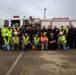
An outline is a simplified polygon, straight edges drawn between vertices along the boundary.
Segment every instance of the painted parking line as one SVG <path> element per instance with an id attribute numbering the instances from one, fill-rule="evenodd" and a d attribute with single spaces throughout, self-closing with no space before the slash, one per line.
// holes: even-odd
<path id="1" fill-rule="evenodd" d="M 22 55 L 24 51 L 22 51 L 17 58 L 13 64 L 7 72 L 6 75 L 11 75 L 11 74 L 13 70 L 17 64 Z"/>

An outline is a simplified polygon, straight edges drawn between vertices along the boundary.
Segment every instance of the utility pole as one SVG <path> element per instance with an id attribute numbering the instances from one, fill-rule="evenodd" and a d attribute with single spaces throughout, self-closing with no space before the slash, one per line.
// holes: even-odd
<path id="1" fill-rule="evenodd" d="M 46 7 L 44 10 L 44 19 L 46 19 Z"/>

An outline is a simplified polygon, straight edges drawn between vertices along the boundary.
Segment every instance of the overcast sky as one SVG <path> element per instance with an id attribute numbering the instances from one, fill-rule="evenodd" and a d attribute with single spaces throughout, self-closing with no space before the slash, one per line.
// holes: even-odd
<path id="1" fill-rule="evenodd" d="M 63 17 L 76 18 L 76 0 L 0 0 L 0 18 L 12 18 L 13 15 L 18 15 L 22 18 L 24 15 L 27 19 L 29 16 L 32 16 L 36 18 L 44 18 L 44 8 L 46 8 L 46 18 L 61 17 Z"/>

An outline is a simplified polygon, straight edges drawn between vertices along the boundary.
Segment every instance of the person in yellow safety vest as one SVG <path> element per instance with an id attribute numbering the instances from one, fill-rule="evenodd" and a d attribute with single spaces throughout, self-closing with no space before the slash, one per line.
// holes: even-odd
<path id="1" fill-rule="evenodd" d="M 7 29 L 8 37 L 11 38 L 12 38 L 13 30 L 11 29 L 11 25 L 9 25 Z"/>
<path id="2" fill-rule="evenodd" d="M 67 37 L 69 29 L 69 25 L 67 25 L 67 27 L 65 29 L 65 34 Z"/>
<path id="3" fill-rule="evenodd" d="M 5 35 L 7 36 L 3 38 L 4 44 L 4 50 L 10 50 L 10 40 L 11 40 L 8 36 L 8 34 Z"/>
<path id="4" fill-rule="evenodd" d="M 27 33 L 25 33 L 22 37 L 21 44 L 22 42 L 22 50 L 28 50 L 28 49 L 30 46 L 30 39 Z"/>
<path id="5" fill-rule="evenodd" d="M 67 44 L 65 45 L 69 46 L 69 38 L 68 34 L 70 26 L 71 25 L 67 25 L 66 29 L 65 30 L 66 34 L 65 37 L 66 35 Z"/>
<path id="6" fill-rule="evenodd" d="M 40 47 L 40 37 L 38 37 L 38 34 L 35 34 L 35 37 L 33 37 L 33 44 L 35 45 L 35 49 L 39 49 Z"/>
<path id="7" fill-rule="evenodd" d="M 16 32 L 14 32 L 14 35 L 11 40 L 12 50 L 18 50 L 19 46 L 19 40 L 18 33 Z"/>
<path id="8" fill-rule="evenodd" d="M 13 35 L 15 31 L 16 32 L 17 32 L 19 36 L 20 32 L 19 25 L 17 22 L 15 25 L 15 28 L 13 30 Z"/>
<path id="9" fill-rule="evenodd" d="M 63 34 L 64 35 L 65 34 L 65 30 L 63 24 L 61 27 L 61 30 L 60 30 Z"/>
<path id="10" fill-rule="evenodd" d="M 60 50 L 62 44 L 63 50 L 67 50 L 71 48 L 67 47 L 66 46 L 67 41 L 65 36 L 64 36 L 62 32 L 59 33 L 58 42 L 58 47 Z"/>
<path id="11" fill-rule="evenodd" d="M 4 38 L 6 36 L 7 30 L 6 25 L 4 25 L 4 26 L 1 30 L 1 36 Z"/>
<path id="12" fill-rule="evenodd" d="M 1 30 L 1 48 L 3 48 L 3 39 L 6 35 L 7 31 L 6 25 L 4 25 L 4 26 Z"/>

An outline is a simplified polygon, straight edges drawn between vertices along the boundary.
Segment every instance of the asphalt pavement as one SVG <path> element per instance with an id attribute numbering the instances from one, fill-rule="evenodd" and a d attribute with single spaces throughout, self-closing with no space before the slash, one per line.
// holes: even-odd
<path id="1" fill-rule="evenodd" d="M 76 50 L 55 50 L 41 51 L 42 50 L 36 51 L 6 51 L 0 50 L 0 75 L 76 75 Z"/>

